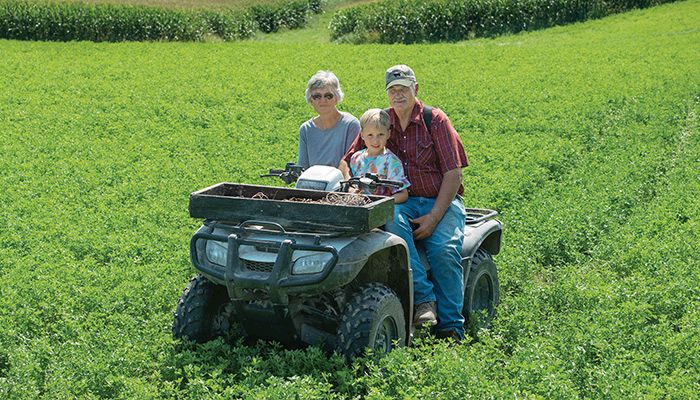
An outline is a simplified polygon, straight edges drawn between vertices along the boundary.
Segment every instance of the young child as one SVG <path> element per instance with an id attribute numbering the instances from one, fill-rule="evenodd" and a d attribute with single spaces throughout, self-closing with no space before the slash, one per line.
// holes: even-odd
<path id="1" fill-rule="evenodd" d="M 350 159 L 350 175 L 360 177 L 368 173 L 376 174 L 381 179 L 396 181 L 403 183 L 402 188 L 377 187 L 375 191 L 369 194 L 366 189 L 366 194 L 393 196 L 396 204 L 404 202 L 408 199 L 408 188 L 410 183 L 404 173 L 402 163 L 398 157 L 386 147 L 390 132 L 390 118 L 388 113 L 382 109 L 374 108 L 365 112 L 360 119 L 360 134 L 367 147 L 353 154 Z"/>

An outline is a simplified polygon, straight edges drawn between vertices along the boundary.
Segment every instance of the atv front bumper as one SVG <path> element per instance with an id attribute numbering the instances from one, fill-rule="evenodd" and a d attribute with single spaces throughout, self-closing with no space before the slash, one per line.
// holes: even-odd
<path id="1" fill-rule="evenodd" d="M 320 244 L 320 240 L 299 240 L 292 237 L 254 238 L 244 233 L 228 233 L 214 232 L 213 227 L 204 225 L 193 236 L 190 243 L 191 260 L 195 268 L 210 279 L 227 287 L 231 300 L 268 300 L 275 304 L 289 304 L 288 296 L 290 292 L 295 292 L 303 287 L 305 292 L 322 292 L 338 283 L 336 279 L 328 279 L 333 271 L 349 269 L 346 265 L 338 265 L 338 252 L 333 246 Z M 322 255 L 323 263 L 311 273 L 295 271 L 300 259 L 300 253 L 306 256 L 315 254 Z M 227 244 L 225 260 L 218 259 L 219 263 L 212 262 L 206 249 L 210 241 Z M 242 257 L 241 253 L 253 249 L 259 249 L 270 254 L 270 262 L 256 262 Z"/>

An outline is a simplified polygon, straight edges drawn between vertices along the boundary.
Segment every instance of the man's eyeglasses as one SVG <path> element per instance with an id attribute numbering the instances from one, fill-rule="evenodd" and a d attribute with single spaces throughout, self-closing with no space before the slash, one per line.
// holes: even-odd
<path id="1" fill-rule="evenodd" d="M 323 97 L 327 100 L 331 100 L 334 98 L 334 94 L 329 92 L 328 93 L 324 93 L 323 95 L 318 93 L 312 94 L 311 97 L 312 100 L 319 100 Z"/>

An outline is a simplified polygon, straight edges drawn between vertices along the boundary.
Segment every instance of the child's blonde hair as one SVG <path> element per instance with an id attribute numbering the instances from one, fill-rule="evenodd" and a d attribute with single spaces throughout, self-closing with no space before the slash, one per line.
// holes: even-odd
<path id="1" fill-rule="evenodd" d="M 366 111 L 362 116 L 360 120 L 361 129 L 364 130 L 367 125 L 371 124 L 377 128 L 385 130 L 390 131 L 391 127 L 389 114 L 385 110 L 377 108 L 373 108 Z"/>

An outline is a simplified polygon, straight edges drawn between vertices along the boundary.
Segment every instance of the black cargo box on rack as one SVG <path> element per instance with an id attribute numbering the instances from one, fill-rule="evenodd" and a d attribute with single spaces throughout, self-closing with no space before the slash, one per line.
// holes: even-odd
<path id="1" fill-rule="evenodd" d="M 383 225 L 393 219 L 394 201 L 392 197 L 376 196 L 367 196 L 371 202 L 362 206 L 327 204 L 316 202 L 289 201 L 292 197 L 319 201 L 327 196 L 353 196 L 352 194 L 290 188 L 228 183 L 223 182 L 195 192 L 190 195 L 189 211 L 191 216 L 235 224 L 247 221 L 261 221 L 278 224 L 287 230 L 328 231 L 354 233 L 366 232 Z"/>

